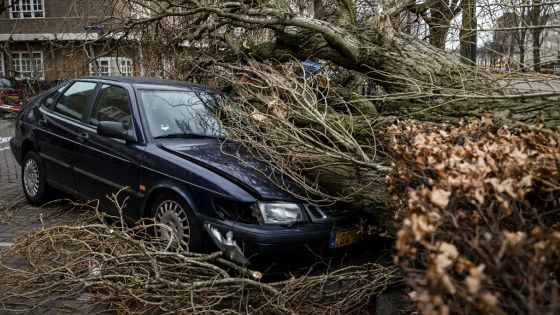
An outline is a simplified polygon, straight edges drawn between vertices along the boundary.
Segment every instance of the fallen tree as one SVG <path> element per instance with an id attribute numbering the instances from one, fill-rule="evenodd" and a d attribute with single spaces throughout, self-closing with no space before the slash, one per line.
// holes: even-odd
<path id="1" fill-rule="evenodd" d="M 250 2 L 223 2 L 174 1 L 142 2 L 129 0 L 114 6 L 120 13 L 107 21 L 112 25 L 107 35 L 113 45 L 108 51 L 119 49 L 119 45 L 139 45 L 143 52 L 143 61 L 173 59 L 176 66 L 167 73 L 170 77 L 206 83 L 229 90 L 237 105 L 229 107 L 225 124 L 234 139 L 264 152 L 262 157 L 284 175 L 274 179 L 281 187 L 286 177 L 303 185 L 309 194 L 302 197 L 374 214 L 377 223 L 395 232 L 394 210 L 390 207 L 385 178 L 396 157 L 388 154 L 386 128 L 398 120 L 406 118 L 435 123 L 447 122 L 458 123 L 462 118 L 475 119 L 489 111 L 503 121 L 514 119 L 526 123 L 544 122 L 553 127 L 559 126 L 557 91 L 519 92 L 525 81 L 544 79 L 520 75 L 500 75 L 464 65 L 442 50 L 407 34 L 395 22 L 408 7 L 396 4 L 384 7 L 382 1 L 366 4 L 349 1 L 323 1 L 301 4 L 313 14 L 300 14 L 291 3 L 276 1 Z M 293 65 L 295 60 L 315 60 L 323 70 L 319 73 L 312 73 Z M 260 127 L 251 130 L 238 122 L 251 120 Z M 362 93 L 365 84 L 377 87 L 377 93 Z M 141 12 L 134 17 L 122 12 Z M 366 5 L 369 11 L 357 10 Z"/>
<path id="2" fill-rule="evenodd" d="M 257 148 L 262 155 L 254 157 L 269 163 L 281 176 L 272 179 L 279 185 L 290 191 L 290 185 L 283 185 L 286 177 L 304 187 L 307 194 L 299 197 L 317 202 L 337 202 L 339 207 L 347 207 L 372 214 L 378 223 L 395 233 L 398 223 L 394 221 L 395 211 L 390 205 L 386 179 L 393 164 L 405 158 L 387 149 L 392 136 L 386 132 L 389 126 L 407 117 L 413 117 L 417 121 L 431 124 L 443 121 L 457 124 L 463 119 L 475 118 L 490 110 L 492 103 L 497 123 L 512 123 L 537 122 L 536 116 L 526 121 L 522 116 L 535 114 L 540 106 L 535 103 L 509 103 L 496 101 L 477 105 L 456 103 L 435 105 L 424 112 L 420 109 L 416 115 L 398 115 L 394 113 L 379 114 L 371 104 L 341 93 L 337 86 L 331 86 L 327 80 L 321 85 L 315 76 L 305 72 L 299 64 L 293 63 L 281 67 L 260 62 L 248 61 L 244 67 L 221 63 L 216 81 L 231 88 L 235 102 L 225 108 L 222 119 L 232 138 L 252 148 Z M 458 112 L 464 110 L 465 114 L 443 116 L 435 114 L 443 106 L 453 106 Z M 555 105 L 543 101 L 541 108 L 552 109 Z M 551 113 L 549 123 L 555 125 L 555 113 Z M 509 104 L 508 116 L 501 113 L 505 108 Z"/>

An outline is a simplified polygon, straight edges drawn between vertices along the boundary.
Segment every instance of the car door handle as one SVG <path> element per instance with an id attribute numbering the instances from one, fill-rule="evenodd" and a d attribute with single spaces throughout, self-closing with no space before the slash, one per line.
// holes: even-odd
<path id="1" fill-rule="evenodd" d="M 41 125 L 45 125 L 47 123 L 47 119 L 45 117 L 41 117 L 38 121 L 38 124 Z"/>
<path id="2" fill-rule="evenodd" d="M 87 133 L 82 133 L 78 134 L 77 138 L 79 142 L 84 143 L 88 141 L 89 137 Z"/>

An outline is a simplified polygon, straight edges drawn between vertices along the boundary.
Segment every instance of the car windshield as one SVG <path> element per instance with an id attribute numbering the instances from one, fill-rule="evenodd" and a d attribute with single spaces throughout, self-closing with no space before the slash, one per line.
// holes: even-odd
<path id="1" fill-rule="evenodd" d="M 155 90 L 139 90 L 139 96 L 140 102 L 144 108 L 147 118 L 149 128 L 151 133 L 154 138 L 182 137 L 197 136 L 223 138 L 225 134 L 216 116 L 217 111 L 225 99 L 223 94 L 200 91 Z"/>

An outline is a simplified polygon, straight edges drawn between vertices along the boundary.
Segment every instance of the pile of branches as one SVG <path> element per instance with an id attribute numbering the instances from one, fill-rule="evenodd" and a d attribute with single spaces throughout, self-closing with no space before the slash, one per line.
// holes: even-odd
<path id="1" fill-rule="evenodd" d="M 399 271 L 394 267 L 387 267 L 377 264 L 347 267 L 323 275 L 295 277 L 280 282 L 266 283 L 262 281 L 260 273 L 234 264 L 222 258 L 220 252 L 201 254 L 174 250 L 170 244 L 149 236 L 148 230 L 154 227 L 148 222 L 132 227 L 106 224 L 106 216 L 98 213 L 84 217 L 75 224 L 44 228 L 21 238 L 15 245 L 0 254 L 0 287 L 4 293 L 0 296 L 0 307 L 6 311 L 36 312 L 47 309 L 71 307 L 67 302 L 79 299 L 85 295 L 91 297 L 90 303 L 102 303 L 118 313 L 138 313 L 153 312 L 197 314 L 210 312 L 227 314 L 248 313 L 279 314 L 326 314 L 336 312 L 347 313 L 361 309 L 384 290 L 400 282 Z M 13 264 L 14 256 L 28 265 Z"/>
<path id="2" fill-rule="evenodd" d="M 376 217 L 378 223 L 390 225 L 394 212 L 386 207 L 388 198 L 384 177 L 390 170 L 390 158 L 384 148 L 383 134 L 388 126 L 394 122 L 394 117 L 379 116 L 372 102 L 366 101 L 356 93 L 343 90 L 325 74 L 311 74 L 298 61 L 281 65 L 250 60 L 244 64 L 221 64 L 213 68 L 214 81 L 209 83 L 231 91 L 232 102 L 221 111 L 221 118 L 230 138 L 253 150 L 254 155 L 250 160 L 260 160 L 272 167 L 271 180 L 300 199 L 315 203 L 331 205 L 335 203 L 341 209 L 367 213 Z"/>
<path id="3" fill-rule="evenodd" d="M 17 210 L 24 202 L 24 197 L 20 195 L 16 197 L 9 200 L 5 200 L 5 202 L 0 203 L 0 223 L 10 223 L 14 221 L 14 215 L 17 211 Z"/>
<path id="4" fill-rule="evenodd" d="M 396 261 L 404 270 L 406 280 L 413 290 L 412 294 L 422 312 L 427 314 L 470 313 L 519 314 L 556 314 L 560 312 L 560 266 L 560 135 L 542 127 L 498 125 L 489 117 L 458 126 L 423 124 L 406 121 L 389 129 L 393 153 L 403 158 L 395 162 L 394 172 L 388 178 L 394 202 L 403 221 L 396 243 Z"/>

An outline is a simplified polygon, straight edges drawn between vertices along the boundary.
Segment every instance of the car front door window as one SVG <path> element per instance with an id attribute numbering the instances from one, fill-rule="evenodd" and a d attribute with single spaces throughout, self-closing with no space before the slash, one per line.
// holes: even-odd
<path id="1" fill-rule="evenodd" d="M 128 95 L 125 89 L 121 87 L 103 84 L 100 89 L 89 120 L 89 124 L 96 126 L 98 125 L 99 121 L 108 121 L 121 122 L 125 127 L 129 126 L 131 114 Z"/>

